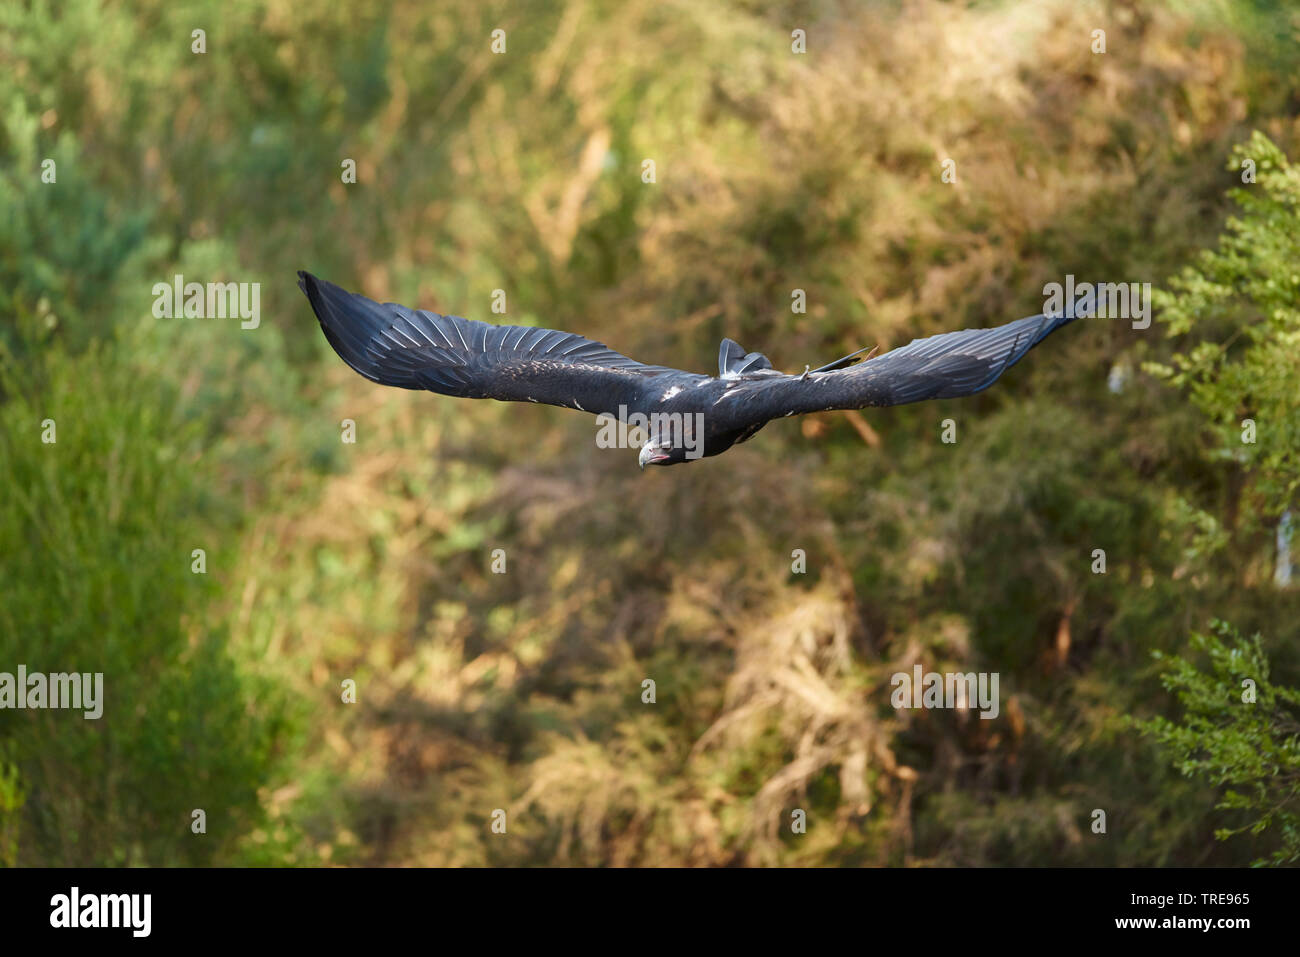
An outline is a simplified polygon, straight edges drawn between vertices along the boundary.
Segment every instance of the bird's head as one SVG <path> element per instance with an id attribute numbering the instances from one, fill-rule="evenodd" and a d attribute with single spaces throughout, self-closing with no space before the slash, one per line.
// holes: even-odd
<path id="1" fill-rule="evenodd" d="M 657 438 L 652 436 L 640 449 L 638 461 L 642 470 L 649 464 L 665 466 L 685 461 L 685 450 L 679 446 L 675 447 L 670 443 L 661 443 Z"/>

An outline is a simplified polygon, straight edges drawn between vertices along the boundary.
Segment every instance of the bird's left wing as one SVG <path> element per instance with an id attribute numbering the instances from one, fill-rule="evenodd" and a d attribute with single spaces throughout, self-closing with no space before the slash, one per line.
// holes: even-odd
<path id="1" fill-rule="evenodd" d="M 410 389 L 423 389 L 451 396 L 545 403 L 597 414 L 619 415 L 620 405 L 629 410 L 641 409 L 671 385 L 708 377 L 637 362 L 599 343 L 571 333 L 534 327 L 496 325 L 404 307 L 394 303 L 381 304 L 300 271 L 299 285 L 307 296 L 331 346 L 355 371 L 377 383 Z"/>
<path id="2" fill-rule="evenodd" d="M 971 395 L 986 389 L 1039 342 L 1056 329 L 1074 319 L 1074 315 L 1055 317 L 1036 315 L 991 328 L 962 330 L 917 340 L 855 366 L 834 371 L 746 382 L 733 397 L 754 412 L 770 412 L 770 418 L 818 411 L 899 405 L 930 399 L 945 399 Z"/>

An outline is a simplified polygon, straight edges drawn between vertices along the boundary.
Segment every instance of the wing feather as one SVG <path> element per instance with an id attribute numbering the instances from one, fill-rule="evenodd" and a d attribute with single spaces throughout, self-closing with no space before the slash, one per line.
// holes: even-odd
<path id="1" fill-rule="evenodd" d="M 501 326 L 374 301 L 300 271 L 299 284 L 309 300 L 328 341 L 350 367 L 373 382 L 409 389 L 423 389 L 459 397 L 539 402 L 599 413 L 618 414 L 620 405 L 631 411 L 644 410 L 674 384 L 706 382 L 709 378 L 669 368 L 639 363 L 599 343 L 571 333 L 535 327 Z"/>
<path id="2" fill-rule="evenodd" d="M 744 403 L 753 411 L 771 412 L 770 418 L 816 411 L 900 405 L 925 400 L 963 397 L 983 391 L 1050 333 L 1073 320 L 1074 316 L 1051 317 L 1038 314 L 993 328 L 962 330 L 914 340 L 905 346 L 856 365 L 825 373 L 746 381 Z"/>

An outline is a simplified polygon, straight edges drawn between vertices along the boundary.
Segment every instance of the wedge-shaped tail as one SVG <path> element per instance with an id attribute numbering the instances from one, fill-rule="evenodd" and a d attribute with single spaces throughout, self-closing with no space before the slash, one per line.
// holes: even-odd
<path id="1" fill-rule="evenodd" d="M 743 347 L 730 338 L 724 338 L 720 344 L 719 359 L 719 375 L 723 377 L 737 377 L 744 374 L 773 368 L 770 359 L 758 352 L 746 352 Z"/>

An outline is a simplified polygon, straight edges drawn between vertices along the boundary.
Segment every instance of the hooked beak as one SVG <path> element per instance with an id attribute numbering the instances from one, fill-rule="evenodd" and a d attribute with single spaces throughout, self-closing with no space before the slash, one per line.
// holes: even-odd
<path id="1" fill-rule="evenodd" d="M 670 457 L 658 449 L 651 445 L 645 445 L 640 451 L 638 460 L 640 468 L 643 470 L 647 464 L 665 460 Z"/>

